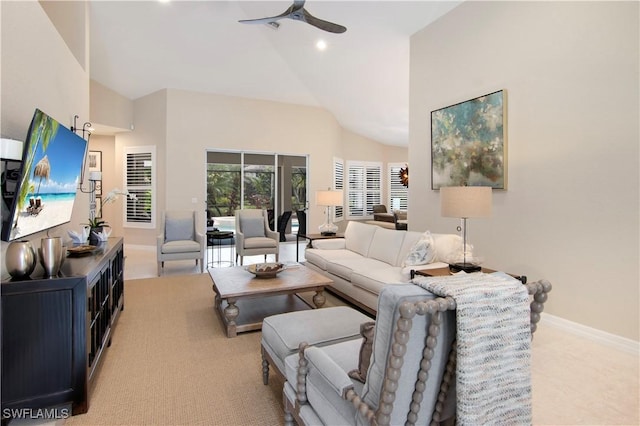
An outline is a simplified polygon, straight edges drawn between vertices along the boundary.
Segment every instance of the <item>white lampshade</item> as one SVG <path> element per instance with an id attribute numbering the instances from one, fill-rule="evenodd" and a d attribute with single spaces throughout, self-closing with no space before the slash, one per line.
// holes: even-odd
<path id="1" fill-rule="evenodd" d="M 316 205 L 321 206 L 341 206 L 343 203 L 343 191 L 339 190 L 323 190 L 319 191 L 316 191 Z"/>
<path id="2" fill-rule="evenodd" d="M 23 149 L 23 142 L 16 140 L 2 138 L 0 141 L 0 158 L 10 160 L 16 160 L 20 161 L 22 159 Z"/>
<path id="3" fill-rule="evenodd" d="M 492 187 L 468 186 L 466 187 L 443 187 L 440 189 L 441 195 L 441 216 L 446 217 L 466 218 L 479 217 L 487 217 L 491 216 L 492 206 Z"/>

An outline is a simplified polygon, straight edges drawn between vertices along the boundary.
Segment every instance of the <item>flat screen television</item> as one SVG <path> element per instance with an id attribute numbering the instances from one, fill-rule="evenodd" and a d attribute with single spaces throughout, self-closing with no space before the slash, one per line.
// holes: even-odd
<path id="1" fill-rule="evenodd" d="M 7 220 L 3 219 L 1 237 L 2 241 L 11 241 L 64 224 L 70 221 L 84 163 L 88 142 L 37 108 L 31 122 L 24 145 L 17 184 Z"/>

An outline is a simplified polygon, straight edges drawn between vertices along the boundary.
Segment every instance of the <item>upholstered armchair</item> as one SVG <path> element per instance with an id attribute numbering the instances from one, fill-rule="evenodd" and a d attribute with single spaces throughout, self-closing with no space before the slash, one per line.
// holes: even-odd
<path id="1" fill-rule="evenodd" d="M 373 205 L 373 212 L 374 220 L 376 221 L 389 222 L 393 223 L 394 221 L 394 216 L 392 213 L 388 213 L 387 209 L 385 205 Z"/>
<path id="2" fill-rule="evenodd" d="M 164 262 L 166 261 L 195 259 L 196 265 L 200 264 L 200 272 L 204 272 L 205 239 L 203 234 L 197 231 L 196 226 L 196 211 L 175 211 L 171 210 L 162 213 L 161 230 L 161 234 L 157 236 L 157 264 L 158 276 L 160 276 L 164 267 Z"/>
<path id="3" fill-rule="evenodd" d="M 456 302 L 457 295 L 440 297 L 420 286 L 412 284 L 390 285 L 383 288 L 379 295 L 378 314 L 374 325 L 368 333 L 366 323 L 361 328 L 362 338 L 320 347 L 300 343 L 300 353 L 288 356 L 284 361 L 286 381 L 284 387 L 285 425 L 292 425 L 294 419 L 298 425 L 398 425 L 425 425 L 458 420 L 472 424 L 502 423 L 507 424 L 530 424 L 531 394 L 528 343 L 539 319 L 551 285 L 545 281 L 522 285 L 510 277 L 494 276 L 489 284 L 511 286 L 517 295 L 519 309 L 507 304 L 516 328 L 504 332 L 500 329 L 506 310 L 501 310 L 499 316 L 493 309 L 487 317 L 481 307 L 477 312 L 495 323 L 488 327 L 494 334 L 488 336 L 477 328 L 475 318 L 470 319 L 471 329 L 460 332 L 460 304 Z M 460 371 L 469 372 L 458 385 L 456 379 Z M 469 345 L 468 336 L 478 343 Z M 483 283 L 471 283 L 470 288 Z M 469 302 L 461 299 L 462 306 Z M 366 341 L 373 343 L 367 347 Z"/>
<path id="4" fill-rule="evenodd" d="M 243 256 L 264 255 L 266 261 L 268 254 L 274 254 L 276 262 L 279 260 L 279 233 L 270 229 L 266 210 L 252 209 L 244 209 L 235 211 L 235 232 L 236 254 L 236 263 L 240 257 L 240 265 L 243 265 Z"/>

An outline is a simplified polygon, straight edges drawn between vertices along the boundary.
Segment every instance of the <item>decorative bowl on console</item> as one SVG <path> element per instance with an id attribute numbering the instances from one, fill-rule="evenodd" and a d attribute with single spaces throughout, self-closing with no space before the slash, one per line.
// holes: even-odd
<path id="1" fill-rule="evenodd" d="M 280 272 L 285 269 L 284 264 L 280 263 L 259 263 L 257 264 L 253 264 L 246 267 L 246 270 L 256 276 L 256 278 L 274 278 Z"/>

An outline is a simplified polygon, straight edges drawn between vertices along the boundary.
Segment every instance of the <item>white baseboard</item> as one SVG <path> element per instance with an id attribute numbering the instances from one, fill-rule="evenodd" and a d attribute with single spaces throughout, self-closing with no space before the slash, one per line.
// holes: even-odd
<path id="1" fill-rule="evenodd" d="M 552 315 L 545 313 L 541 315 L 540 323 L 554 327 L 581 337 L 583 337 L 610 347 L 622 351 L 638 356 L 640 353 L 640 342 L 636 341 L 606 332 L 574 322 Z"/>
<path id="2" fill-rule="evenodd" d="M 139 250 L 144 251 L 155 252 L 157 246 L 153 245 L 144 245 L 128 244 L 124 243 L 125 252 L 127 248 L 134 250 Z"/>

